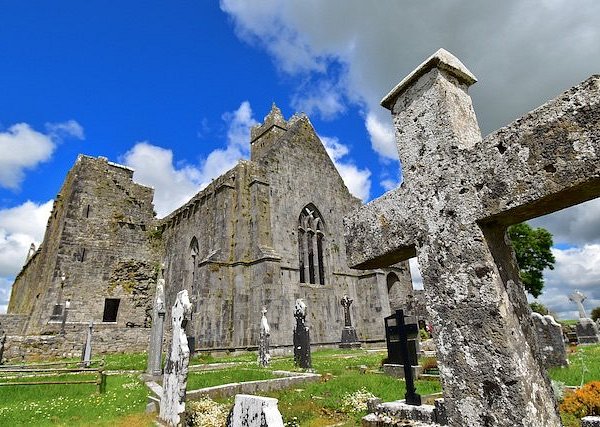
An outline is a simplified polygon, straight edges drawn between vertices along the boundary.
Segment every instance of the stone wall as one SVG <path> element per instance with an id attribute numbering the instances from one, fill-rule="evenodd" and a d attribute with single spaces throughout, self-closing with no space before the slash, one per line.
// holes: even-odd
<path id="1" fill-rule="evenodd" d="M 63 336 L 59 334 L 45 335 L 7 335 L 3 359 L 9 363 L 14 363 L 25 360 L 30 361 L 61 357 L 81 357 L 87 334 L 87 324 L 72 324 L 66 326 L 66 334 Z M 98 355 L 109 353 L 132 352 L 142 352 L 147 350 L 150 333 L 150 328 L 125 328 L 112 325 L 94 325 L 92 343 L 92 354 L 94 359 Z"/>
<path id="2" fill-rule="evenodd" d="M 28 316 L 24 315 L 6 314 L 0 314 L 0 335 L 4 331 L 8 335 L 14 335 L 23 333 L 23 331 L 27 322 Z"/>

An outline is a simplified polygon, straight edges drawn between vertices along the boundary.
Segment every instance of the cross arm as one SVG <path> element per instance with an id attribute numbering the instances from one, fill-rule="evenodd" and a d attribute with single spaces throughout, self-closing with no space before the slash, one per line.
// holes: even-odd
<path id="1" fill-rule="evenodd" d="M 509 125 L 496 131 L 485 138 L 476 152 L 479 159 L 473 163 L 479 165 L 475 174 L 478 178 L 477 189 L 480 193 L 483 209 L 480 221 L 494 221 L 505 225 L 509 225 L 562 209 L 600 196 L 600 75 L 595 75 Z"/>
<path id="2" fill-rule="evenodd" d="M 415 256 L 415 245 L 417 229 L 402 198 L 404 192 L 402 187 L 388 193 L 353 212 L 344 218 L 346 250 L 350 267 L 364 269 L 385 267 Z"/>

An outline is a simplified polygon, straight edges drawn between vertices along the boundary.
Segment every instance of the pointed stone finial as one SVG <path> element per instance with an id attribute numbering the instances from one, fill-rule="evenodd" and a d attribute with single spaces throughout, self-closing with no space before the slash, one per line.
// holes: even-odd
<path id="1" fill-rule="evenodd" d="M 270 111 L 264 119 L 265 123 L 269 122 L 276 123 L 285 123 L 285 120 L 281 111 L 276 105 L 273 101 L 272 106 Z"/>
<path id="2" fill-rule="evenodd" d="M 387 109 L 392 109 L 395 100 L 420 77 L 433 68 L 437 68 L 445 71 L 457 78 L 462 83 L 469 86 L 477 82 L 477 78 L 464 66 L 461 61 L 449 52 L 441 48 L 428 58 L 389 92 L 381 101 L 381 105 Z"/>

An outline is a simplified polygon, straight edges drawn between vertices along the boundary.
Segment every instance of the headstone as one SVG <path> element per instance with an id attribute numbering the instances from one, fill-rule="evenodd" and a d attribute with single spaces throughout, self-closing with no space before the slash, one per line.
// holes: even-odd
<path id="1" fill-rule="evenodd" d="M 589 318 L 579 318 L 576 326 L 577 338 L 578 344 L 594 344 L 600 342 L 600 336 L 597 324 L 593 320 Z"/>
<path id="2" fill-rule="evenodd" d="M 239 394 L 235 396 L 235 404 L 228 418 L 227 427 L 284 427 L 283 420 L 277 406 L 278 400 L 274 398 Z"/>
<path id="3" fill-rule="evenodd" d="M 165 281 L 163 277 L 163 272 L 162 268 L 157 281 L 153 310 L 151 334 L 150 344 L 148 354 L 147 373 L 154 376 L 158 376 L 162 374 L 162 350 L 164 329 L 165 315 L 166 312 L 164 300 L 165 297 L 164 292 Z"/>
<path id="4" fill-rule="evenodd" d="M 3 356 L 4 348 L 6 340 L 6 335 L 5 331 L 0 331 L 0 364 L 4 363 L 3 362 Z"/>
<path id="5" fill-rule="evenodd" d="M 418 339 L 419 329 L 415 319 L 411 316 L 407 318 L 404 314 L 403 310 L 397 310 L 394 314 L 385 318 L 386 338 L 388 353 L 388 359 L 386 364 L 390 370 L 401 365 L 404 375 L 406 386 L 405 400 L 408 405 L 421 405 L 421 397 L 416 392 L 414 381 L 416 378 L 414 366 L 418 366 L 416 343 Z"/>
<path id="6" fill-rule="evenodd" d="M 579 315 L 580 318 L 588 318 L 583 305 L 583 302 L 587 297 L 579 291 L 578 290 L 573 293 L 574 294 L 569 295 L 569 300 L 576 303 L 578 307 Z"/>
<path id="7" fill-rule="evenodd" d="M 340 302 L 343 308 L 344 312 L 344 327 L 342 331 L 341 339 L 340 348 L 358 348 L 362 345 L 358 340 L 356 330 L 352 325 L 350 310 L 350 307 L 353 301 L 348 295 L 344 295 Z"/>
<path id="8" fill-rule="evenodd" d="M 259 340 L 259 344 L 258 365 L 262 367 L 268 366 L 271 357 L 270 352 L 270 328 L 266 316 L 267 310 L 264 306 L 261 311 L 261 320 Z"/>
<path id="9" fill-rule="evenodd" d="M 403 177 L 402 185 L 346 217 L 346 244 L 350 266 L 363 269 L 381 268 L 418 256 L 434 334 L 449 426 L 534 426 L 557 427 L 561 425 L 547 375 L 540 363 L 530 313 L 513 252 L 506 238 L 506 228 L 511 225 L 565 208 L 600 196 L 600 76 L 594 76 L 511 124 L 482 139 L 467 89 L 477 80 L 459 60 L 444 50 L 439 50 L 394 88 L 381 104 L 392 112 Z"/>
<path id="10" fill-rule="evenodd" d="M 171 344 L 164 371 L 162 396 L 161 397 L 159 418 L 169 426 L 178 426 L 180 422 L 180 414 L 185 411 L 185 402 L 190 352 L 187 338 L 184 328 L 192 309 L 192 304 L 190 303 L 187 290 L 182 290 L 177 295 L 176 301 L 171 310 L 172 332 Z"/>
<path id="11" fill-rule="evenodd" d="M 94 322 L 90 321 L 88 327 L 85 344 L 83 350 L 82 354 L 82 358 L 83 366 L 87 368 L 90 366 L 92 355 L 92 341 L 93 323 Z"/>
<path id="12" fill-rule="evenodd" d="M 562 328 L 551 315 L 542 315 L 533 311 L 531 316 L 534 323 L 534 327 L 537 333 L 536 335 L 538 343 L 543 359 L 544 366 L 547 368 L 559 366 L 568 366 L 568 361 Z"/>
<path id="13" fill-rule="evenodd" d="M 297 299 L 295 304 L 294 315 L 296 322 L 293 333 L 294 359 L 295 366 L 298 366 L 304 369 L 309 369 L 312 367 L 310 343 L 309 329 L 306 323 L 306 306 L 302 299 Z"/>

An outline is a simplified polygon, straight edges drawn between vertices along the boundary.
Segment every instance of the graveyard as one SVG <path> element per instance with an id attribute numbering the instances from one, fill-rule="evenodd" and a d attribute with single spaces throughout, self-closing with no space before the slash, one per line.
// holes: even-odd
<path id="1" fill-rule="evenodd" d="M 506 227 L 600 196 L 600 113 L 600 77 L 594 76 L 505 127 L 482 139 L 468 89 L 477 79 L 456 57 L 441 48 L 392 89 L 381 104 L 391 111 L 405 180 L 399 187 L 348 214 L 344 219 L 345 243 L 350 268 L 383 269 L 417 256 L 422 270 L 431 336 L 413 314 L 399 309 L 383 319 L 385 343 L 360 343 L 351 315 L 353 302 L 362 295 L 340 295 L 339 343 L 313 346 L 309 303 L 297 297 L 292 311 L 284 314 L 294 321 L 291 347 L 279 352 L 272 341 L 268 307 L 255 307 L 256 350 L 227 355 L 208 354 L 187 335 L 196 301 L 183 288 L 166 306 L 162 273 L 157 277 L 148 352 L 127 355 L 94 355 L 93 322 L 87 328 L 81 359 L 0 364 L 0 419 L 8 425 L 161 425 L 302 426 L 505 426 L 596 426 L 600 424 L 600 336 L 597 323 L 587 316 L 584 293 L 575 292 L 568 297 L 578 308 L 574 343 L 565 343 L 566 334 L 553 317 L 532 313 L 522 288 L 514 255 L 506 236 Z M 321 227 L 315 211 L 306 210 L 313 228 Z M 312 280 L 323 269 L 310 258 Z"/>
<path id="2" fill-rule="evenodd" d="M 106 356 L 107 382 L 106 393 L 100 394 L 94 384 L 86 385 L 52 385 L 29 387 L 0 387 L 0 418 L 8 425 L 41 425 L 108 426 L 113 425 L 152 426 L 157 414 L 145 414 L 149 391 L 139 377 L 145 371 L 147 355 L 143 353 Z M 360 425 L 360 419 L 368 413 L 364 400 L 358 411 L 348 407 L 351 395 L 363 390 L 385 401 L 391 401 L 404 398 L 405 386 L 403 381 L 384 374 L 380 364 L 387 355 L 386 350 L 372 351 L 348 349 L 340 350 L 320 350 L 313 353 L 313 368 L 327 379 L 304 385 L 296 385 L 292 389 L 261 394 L 279 399 L 279 408 L 285 422 L 296 419 L 299 425 L 308 426 L 344 425 L 349 426 Z M 241 355 L 217 357 L 205 354 L 193 357 L 191 363 L 192 371 L 188 380 L 189 390 L 218 385 L 224 382 L 252 381 L 270 377 L 271 370 L 295 370 L 292 356 L 272 358 L 270 369 L 258 368 L 256 361 L 256 351 Z M 549 373 L 551 378 L 572 387 L 600 379 L 600 345 L 591 345 L 575 349 L 569 353 L 570 365 L 566 368 L 550 368 Z M 440 394 L 441 387 L 437 379 L 417 380 L 417 392 L 423 396 Z M 227 370 L 214 370 L 196 375 L 193 366 L 215 366 L 219 364 L 229 364 Z M 226 407 L 226 413 L 233 402 L 230 398 L 214 399 Z M 572 420 L 568 426 L 579 425 L 567 415 L 567 420 Z"/>

